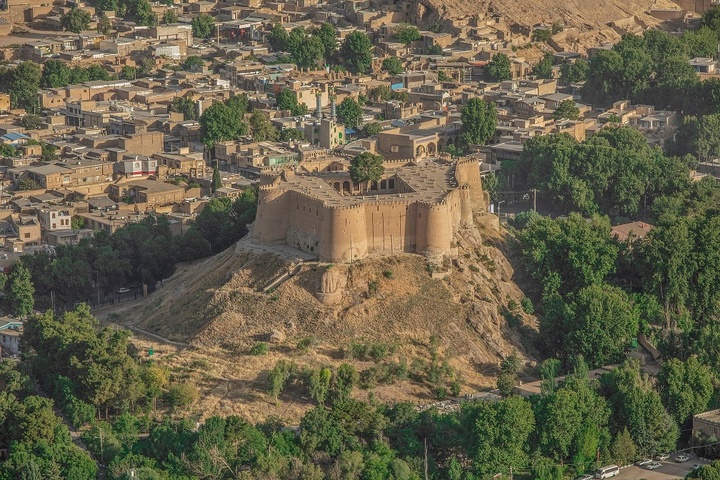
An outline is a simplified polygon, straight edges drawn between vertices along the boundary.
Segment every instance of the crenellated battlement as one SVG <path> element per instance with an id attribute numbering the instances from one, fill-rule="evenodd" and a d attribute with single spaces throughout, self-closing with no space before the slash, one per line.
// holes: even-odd
<path id="1" fill-rule="evenodd" d="M 340 176 L 329 182 L 327 173 L 297 175 L 293 172 L 284 171 L 260 187 L 258 214 L 254 231 L 256 239 L 265 243 L 284 243 L 317 255 L 322 261 L 339 262 L 351 261 L 372 254 L 417 253 L 430 256 L 443 255 L 451 251 L 452 238 L 458 229 L 473 222 L 473 210 L 484 208 L 478 161 L 468 158 L 450 162 L 443 161 L 401 166 L 394 170 L 395 188 L 404 188 L 403 192 L 372 194 L 354 193 L 343 185 L 344 179 Z"/>

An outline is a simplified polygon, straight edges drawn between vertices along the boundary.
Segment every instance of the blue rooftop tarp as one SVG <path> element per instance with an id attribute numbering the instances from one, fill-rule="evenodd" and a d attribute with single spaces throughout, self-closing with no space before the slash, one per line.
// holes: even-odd
<path id="1" fill-rule="evenodd" d="M 24 134 L 20 133 L 15 133 L 11 132 L 2 136 L 1 138 L 7 141 L 13 142 L 22 139 L 29 139 L 30 137 Z"/>

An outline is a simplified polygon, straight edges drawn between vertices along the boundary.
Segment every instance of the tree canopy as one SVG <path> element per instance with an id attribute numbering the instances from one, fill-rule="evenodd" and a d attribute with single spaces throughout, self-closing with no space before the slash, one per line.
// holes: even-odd
<path id="1" fill-rule="evenodd" d="M 511 62 L 508 56 L 502 53 L 495 53 L 484 69 L 486 80 L 498 82 L 498 81 L 509 80 L 512 78 L 511 66 Z"/>
<path id="2" fill-rule="evenodd" d="M 83 31 L 87 30 L 91 21 L 91 14 L 82 9 L 74 7 L 61 16 L 61 24 L 64 30 L 67 30 L 74 33 L 80 33 Z"/>
<path id="3" fill-rule="evenodd" d="M 354 73 L 367 73 L 372 64 L 373 56 L 373 46 L 366 34 L 360 31 L 354 31 L 347 36 L 344 41 L 341 48 L 341 55 L 344 60 L 345 64 L 350 71 Z"/>
<path id="4" fill-rule="evenodd" d="M 363 113 L 362 108 L 356 100 L 350 97 L 346 97 L 337 107 L 337 111 L 338 119 L 348 128 L 356 129 L 361 125 Z"/>
<path id="5" fill-rule="evenodd" d="M 352 159 L 349 172 L 354 183 L 358 184 L 370 181 L 379 181 L 384 172 L 383 158 L 379 155 L 375 155 L 369 152 L 363 152 Z"/>
<path id="6" fill-rule="evenodd" d="M 461 111 L 462 127 L 461 139 L 464 144 L 483 145 L 489 141 L 494 136 L 497 123 L 497 115 L 496 110 L 493 104 L 486 102 L 480 98 L 471 98 Z"/>

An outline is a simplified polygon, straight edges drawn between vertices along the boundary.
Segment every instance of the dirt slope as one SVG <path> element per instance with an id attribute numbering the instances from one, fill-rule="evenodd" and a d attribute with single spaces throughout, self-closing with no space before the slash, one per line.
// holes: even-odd
<path id="1" fill-rule="evenodd" d="M 234 248 L 203 262 L 182 268 L 145 302 L 122 313 L 123 321 L 168 338 L 190 343 L 192 348 L 181 351 L 166 347 L 168 365 L 187 371 L 187 378 L 199 384 L 204 395 L 198 414 L 235 413 L 258 419 L 269 414 L 299 416 L 306 407 L 301 400 L 281 409 L 264 397 L 264 372 L 282 357 L 303 365 L 340 364 L 343 360 L 341 350 L 353 341 L 371 341 L 399 344 L 398 356 L 410 360 L 427 356 L 427 342 L 432 334 L 440 337 L 442 353 L 463 379 L 464 393 L 494 386 L 499 360 L 515 350 L 532 361 L 532 350 L 527 350 L 536 329 L 536 319 L 518 308 L 523 294 L 513 280 L 513 270 L 502 250 L 505 244 L 492 228 L 462 232 L 456 239 L 460 255 L 440 266 L 429 265 L 425 258 L 411 254 L 366 259 L 348 266 L 304 263 L 297 274 L 268 293 L 262 289 L 299 261 L 298 251 L 284 247 L 261 249 L 246 238 Z M 374 393 L 381 401 L 412 400 L 425 403 L 433 398 L 428 388 L 408 383 L 378 387 Z M 322 304 L 316 296 L 329 273 L 343 283 L 336 303 Z M 271 353 L 258 357 L 248 355 L 249 349 L 259 341 L 270 341 L 272 333 Z M 297 352 L 297 341 L 309 337 L 316 340 L 311 352 Z M 445 278 L 431 278 L 431 270 L 448 271 Z M 358 370 L 368 367 L 359 361 Z"/>
<path id="2" fill-rule="evenodd" d="M 424 5 L 427 9 L 424 13 L 424 18 L 459 18 L 469 16 L 476 16 L 479 12 L 502 15 L 509 24 L 516 24 L 528 27 L 543 23 L 551 24 L 558 21 L 569 27 L 573 27 L 583 30 L 602 30 L 611 22 L 634 16 L 652 25 L 657 21 L 648 15 L 650 8 L 680 9 L 677 4 L 669 0 L 545 0 L 541 3 L 528 0 L 420 0 L 420 4 Z"/>

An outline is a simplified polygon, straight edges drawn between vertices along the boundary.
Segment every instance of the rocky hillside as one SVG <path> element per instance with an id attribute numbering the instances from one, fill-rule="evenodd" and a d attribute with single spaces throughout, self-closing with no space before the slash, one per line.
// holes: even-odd
<path id="1" fill-rule="evenodd" d="M 338 365 L 343 361 L 342 350 L 354 341 L 368 341 L 399 345 L 397 355 L 410 360 L 428 355 L 426 345 L 431 335 L 439 337 L 443 354 L 462 379 L 464 392 L 479 390 L 494 385 L 498 364 L 504 356 L 517 351 L 531 362 L 533 355 L 529 346 L 536 330 L 536 319 L 519 308 L 524 294 L 514 282 L 514 270 L 505 255 L 505 244 L 497 230 L 490 226 L 465 230 L 456 238 L 458 256 L 440 265 L 429 264 L 425 258 L 410 254 L 366 259 L 350 265 L 319 264 L 311 261 L 301 263 L 296 251 L 287 247 L 261 248 L 247 238 L 228 251 L 179 271 L 143 303 L 123 313 L 123 321 L 173 340 L 191 343 L 190 355 L 206 352 L 213 358 L 203 370 L 205 394 L 212 396 L 219 384 L 232 381 L 233 388 L 255 392 L 251 397 L 258 400 L 257 409 L 245 405 L 241 413 L 251 416 L 267 414 L 268 404 L 263 397 L 263 374 L 277 359 L 286 358 L 307 365 L 329 364 Z M 378 398 L 426 401 L 432 397 L 427 389 L 409 385 L 379 387 L 374 391 Z M 270 342 L 270 353 L 260 358 L 247 355 L 252 346 L 261 341 Z M 300 339 L 314 338 L 312 352 L 299 354 L 295 348 Z M 295 274 L 275 288 L 266 289 L 288 270 Z M 225 401 L 226 407 L 238 413 L 233 402 Z M 206 376 L 214 370 L 215 381 Z M 217 409 L 214 403 L 204 409 Z"/>
<path id="2" fill-rule="evenodd" d="M 526 31 L 537 25 L 561 23 L 566 30 L 554 38 L 555 43 L 569 49 L 582 51 L 588 47 L 619 40 L 621 34 L 625 32 L 639 33 L 646 28 L 659 25 L 659 21 L 649 14 L 651 8 L 680 10 L 679 6 L 671 0 L 602 0 L 598 1 L 580 0 L 546 0 L 541 4 L 528 0 L 421 0 L 417 2 L 411 2 L 416 23 L 428 26 L 444 19 L 450 19 L 476 16 L 487 17 L 499 14 L 512 29 Z"/>

